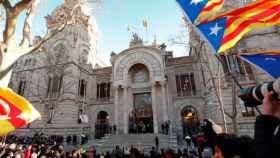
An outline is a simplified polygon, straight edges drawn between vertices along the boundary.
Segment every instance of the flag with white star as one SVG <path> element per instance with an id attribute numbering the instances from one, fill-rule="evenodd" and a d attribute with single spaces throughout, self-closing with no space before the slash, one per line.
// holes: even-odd
<path id="1" fill-rule="evenodd" d="M 207 20 L 201 21 L 197 27 L 204 36 L 206 38 L 217 53 L 221 53 L 235 46 L 242 38 L 245 35 L 249 32 L 255 29 L 262 28 L 266 28 L 280 24 L 280 1 L 271 1 L 261 0 L 263 1 L 258 1 L 230 11 L 226 13 L 221 14 Z"/>
<path id="2" fill-rule="evenodd" d="M 280 24 L 280 3 L 277 10 L 272 10 L 268 9 L 267 14 L 273 12 L 275 12 L 273 14 L 269 14 L 269 16 L 264 15 L 260 15 L 259 17 L 250 18 L 246 17 L 232 16 L 227 16 L 218 18 L 211 21 L 199 24 L 197 27 L 204 36 L 208 41 L 217 53 L 222 53 L 231 48 L 235 46 L 242 38 L 245 35 L 253 30 L 260 28 L 266 28 Z"/>
<path id="3" fill-rule="evenodd" d="M 180 5 L 183 10 L 185 14 L 192 23 L 195 23 L 198 18 L 200 19 L 204 19 L 205 18 L 217 11 L 223 6 L 224 2 L 224 0 L 177 0 L 178 4 Z"/>
<path id="4" fill-rule="evenodd" d="M 200 31 L 208 41 L 214 49 L 217 53 L 218 52 L 221 46 L 222 41 L 224 36 L 224 34 L 226 27 L 227 22 L 227 18 L 223 18 L 203 24 L 197 26 Z"/>
<path id="5" fill-rule="evenodd" d="M 265 51 L 252 54 L 238 54 L 238 58 L 239 57 L 243 60 L 253 65 L 257 68 L 267 73 L 271 76 L 275 78 L 279 78 L 280 76 L 280 50 L 276 51 Z"/>

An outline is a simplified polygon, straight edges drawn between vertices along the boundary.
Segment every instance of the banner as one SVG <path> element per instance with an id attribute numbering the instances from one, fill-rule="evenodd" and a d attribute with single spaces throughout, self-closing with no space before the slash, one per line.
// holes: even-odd
<path id="1" fill-rule="evenodd" d="M 280 77 L 280 51 L 265 51 L 263 52 L 259 52 L 255 54 L 239 54 L 238 57 L 239 57 L 243 60 L 255 66 L 259 69 L 267 73 L 271 76 L 275 78 L 276 78 Z"/>

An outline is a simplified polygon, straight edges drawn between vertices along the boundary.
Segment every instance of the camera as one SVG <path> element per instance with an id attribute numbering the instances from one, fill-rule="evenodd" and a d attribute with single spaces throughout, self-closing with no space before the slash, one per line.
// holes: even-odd
<path id="1" fill-rule="evenodd" d="M 277 79 L 277 80 L 259 85 L 254 87 L 245 88 L 240 90 L 239 98 L 243 101 L 244 101 L 245 106 L 250 107 L 255 107 L 262 104 L 264 102 L 262 102 L 266 93 L 273 91 L 274 92 L 274 96 L 272 96 L 276 99 L 279 99 L 280 91 L 280 78 Z"/>

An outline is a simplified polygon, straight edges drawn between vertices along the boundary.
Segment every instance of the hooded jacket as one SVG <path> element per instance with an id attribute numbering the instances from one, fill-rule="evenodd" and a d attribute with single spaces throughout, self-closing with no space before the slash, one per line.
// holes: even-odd
<path id="1" fill-rule="evenodd" d="M 280 120 L 277 118 L 272 116 L 266 115 L 261 115 L 256 118 L 255 129 L 255 140 L 256 146 L 255 144 L 256 150 L 256 158 L 279 158 L 280 156 Z"/>

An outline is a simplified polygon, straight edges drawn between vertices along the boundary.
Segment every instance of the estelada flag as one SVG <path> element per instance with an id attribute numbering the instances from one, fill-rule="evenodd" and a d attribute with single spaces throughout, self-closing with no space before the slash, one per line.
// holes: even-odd
<path id="1" fill-rule="evenodd" d="M 203 19 L 207 17 L 220 9 L 221 9 L 224 3 L 224 0 L 176 0 L 177 2 L 184 12 L 186 16 L 193 24 L 199 19 Z"/>
<path id="2" fill-rule="evenodd" d="M 24 98 L 15 93 L 10 89 L 8 88 L 4 88 L 0 87 L 0 136 L 4 136 L 18 128 L 20 128 L 24 126 L 41 117 L 40 113 Z"/>
<path id="3" fill-rule="evenodd" d="M 237 56 L 241 58 L 243 60 L 255 66 L 259 69 L 262 70 L 267 73 L 271 76 L 275 78 L 276 78 L 280 77 L 280 50 L 272 50 L 270 51 L 261 51 L 254 53 L 246 54 L 238 54 Z"/>
<path id="4" fill-rule="evenodd" d="M 263 11 L 269 12 L 271 13 L 277 11 L 278 11 L 277 5 L 279 5 L 280 3 L 280 1 L 278 0 L 257 0 L 259 1 L 252 2 L 246 5 L 239 8 L 234 9 L 211 17 L 206 19 L 201 20 L 200 23 L 204 23 L 212 21 L 216 19 L 221 18 L 226 16 L 230 17 L 234 16 L 235 17 L 252 18 L 257 18 L 255 17 L 263 18 L 263 16 L 260 16 L 264 14 Z M 261 13 L 263 14 L 260 14 Z"/>
<path id="5" fill-rule="evenodd" d="M 255 29 L 260 28 L 264 28 L 274 26 L 280 23 L 280 0 L 267 0 L 263 1 L 258 1 L 252 4 L 249 4 L 245 6 L 217 16 L 213 18 L 203 21 L 197 26 L 200 31 L 209 42 L 216 52 L 220 53 L 225 51 L 230 48 L 236 45 L 239 40 L 247 33 Z"/>

